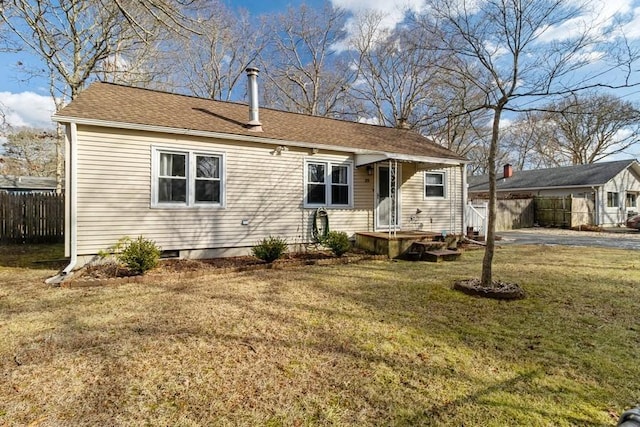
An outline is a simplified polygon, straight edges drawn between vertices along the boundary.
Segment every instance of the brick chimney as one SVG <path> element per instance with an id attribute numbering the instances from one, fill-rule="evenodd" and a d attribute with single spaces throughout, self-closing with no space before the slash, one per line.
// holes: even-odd
<path id="1" fill-rule="evenodd" d="M 258 97 L 258 92 L 257 77 L 260 70 L 254 67 L 249 67 L 244 71 L 246 71 L 248 79 L 249 114 L 249 120 L 246 126 L 249 130 L 259 132 L 263 131 L 259 118 Z"/>
<path id="2" fill-rule="evenodd" d="M 506 164 L 504 165 L 503 174 L 503 178 L 509 178 L 513 176 L 513 168 L 511 164 Z"/>

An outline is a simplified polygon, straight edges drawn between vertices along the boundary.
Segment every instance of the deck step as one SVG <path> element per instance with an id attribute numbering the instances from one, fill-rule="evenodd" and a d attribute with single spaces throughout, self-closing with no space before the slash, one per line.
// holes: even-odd
<path id="1" fill-rule="evenodd" d="M 443 249 L 433 250 L 425 251 L 422 257 L 425 261 L 435 262 L 446 261 L 453 261 L 457 260 L 460 256 L 461 252 L 455 250 Z"/>
<path id="2" fill-rule="evenodd" d="M 446 244 L 445 242 L 437 241 L 420 241 L 416 242 L 412 242 L 412 248 L 416 251 L 436 250 L 439 249 L 443 248 L 447 245 Z"/>
<path id="3" fill-rule="evenodd" d="M 413 242 L 410 248 L 404 253 L 402 257 L 407 260 L 418 261 L 429 261 L 433 262 L 446 261 L 451 261 L 455 260 L 460 256 L 461 252 L 447 248 L 445 242 L 427 241 L 421 241 L 419 242 Z"/>

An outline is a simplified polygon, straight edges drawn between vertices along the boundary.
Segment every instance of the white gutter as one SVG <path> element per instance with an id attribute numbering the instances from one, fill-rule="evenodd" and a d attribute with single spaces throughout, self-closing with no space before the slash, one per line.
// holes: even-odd
<path id="1" fill-rule="evenodd" d="M 466 235 L 466 228 L 467 224 L 466 211 L 468 200 L 468 191 L 467 174 L 466 165 L 462 165 L 460 166 L 462 177 L 462 211 L 461 230 L 461 234 Z"/>
<path id="2" fill-rule="evenodd" d="M 457 165 L 470 163 L 469 161 L 456 159 L 451 159 L 426 156 L 413 155 L 385 152 L 380 151 L 376 152 L 372 151 L 371 152 L 362 154 L 356 153 L 356 167 L 378 162 L 391 160 L 430 163 L 435 163 L 445 165 Z M 352 153 L 355 150 L 351 150 Z"/>
<path id="3" fill-rule="evenodd" d="M 77 125 L 70 121 L 65 134 L 65 139 L 66 151 L 69 156 L 66 168 L 68 172 L 68 176 L 66 176 L 65 191 L 65 199 L 69 200 L 68 211 L 65 213 L 69 220 L 65 234 L 69 233 L 69 240 L 70 262 L 59 274 L 45 280 L 47 284 L 57 285 L 68 279 L 71 275 L 77 263 Z"/>
<path id="4" fill-rule="evenodd" d="M 536 191 L 552 189 L 577 189 L 581 188 L 586 189 L 590 189 L 594 186 L 586 185 L 573 185 L 571 186 L 564 186 L 542 187 L 518 188 L 498 188 L 497 191 L 500 192 L 511 192 L 532 191 Z M 469 190 L 473 193 L 484 193 L 489 191 L 488 189 L 484 190 L 472 189 Z"/>
<path id="5" fill-rule="evenodd" d="M 220 139 L 247 142 L 280 145 L 301 148 L 320 148 L 333 151 L 352 153 L 357 154 L 356 167 L 380 161 L 393 160 L 432 163 L 439 163 L 445 165 L 456 165 L 469 162 L 465 160 L 461 160 L 424 156 L 418 156 L 365 149 L 324 144 L 316 144 L 299 141 L 292 141 L 248 135 L 175 128 L 171 127 L 99 120 L 53 115 L 52 120 L 56 122 L 71 123 L 78 125 L 83 125 L 125 129 L 143 131 Z"/>

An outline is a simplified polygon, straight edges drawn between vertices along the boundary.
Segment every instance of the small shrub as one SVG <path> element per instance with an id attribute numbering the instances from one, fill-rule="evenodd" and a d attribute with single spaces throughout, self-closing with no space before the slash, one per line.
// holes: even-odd
<path id="1" fill-rule="evenodd" d="M 161 249 L 152 241 L 141 236 L 138 237 L 138 238 L 132 241 L 126 246 L 118 257 L 119 261 L 125 264 L 132 271 L 142 274 L 151 269 L 157 266 L 161 253 Z"/>
<path id="2" fill-rule="evenodd" d="M 348 236 L 345 232 L 331 231 L 323 241 L 323 245 L 327 247 L 332 251 L 335 256 L 339 257 L 351 249 L 351 244 L 348 238 Z"/>
<path id="3" fill-rule="evenodd" d="M 260 241 L 257 245 L 252 248 L 252 252 L 253 256 L 270 263 L 282 257 L 287 252 L 287 244 L 286 240 L 271 236 Z"/>
<path id="4" fill-rule="evenodd" d="M 131 272 L 138 274 L 143 274 L 147 271 L 157 266 L 160 258 L 161 250 L 152 240 L 147 239 L 142 236 L 137 237 L 134 241 L 128 237 L 121 238 L 116 244 L 112 246 L 106 251 L 101 251 L 98 255 L 102 258 L 112 255 L 120 263 L 126 265 Z"/>

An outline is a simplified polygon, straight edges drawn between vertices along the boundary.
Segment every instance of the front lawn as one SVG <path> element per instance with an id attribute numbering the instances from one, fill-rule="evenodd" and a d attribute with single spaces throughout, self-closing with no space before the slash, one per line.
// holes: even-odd
<path id="1" fill-rule="evenodd" d="M 496 254 L 496 279 L 522 284 L 528 295 L 524 300 L 509 302 L 473 298 L 451 290 L 452 281 L 480 275 L 481 251 L 466 252 L 459 261 L 439 264 L 377 261 L 359 264 L 222 274 L 182 281 L 168 276 L 155 284 L 131 284 L 79 289 L 49 288 L 41 280 L 53 271 L 6 267 L 0 268 L 0 425 L 318 425 L 613 426 L 621 412 L 640 402 L 640 316 L 640 252 L 601 249 L 529 246 L 504 248 Z"/>

